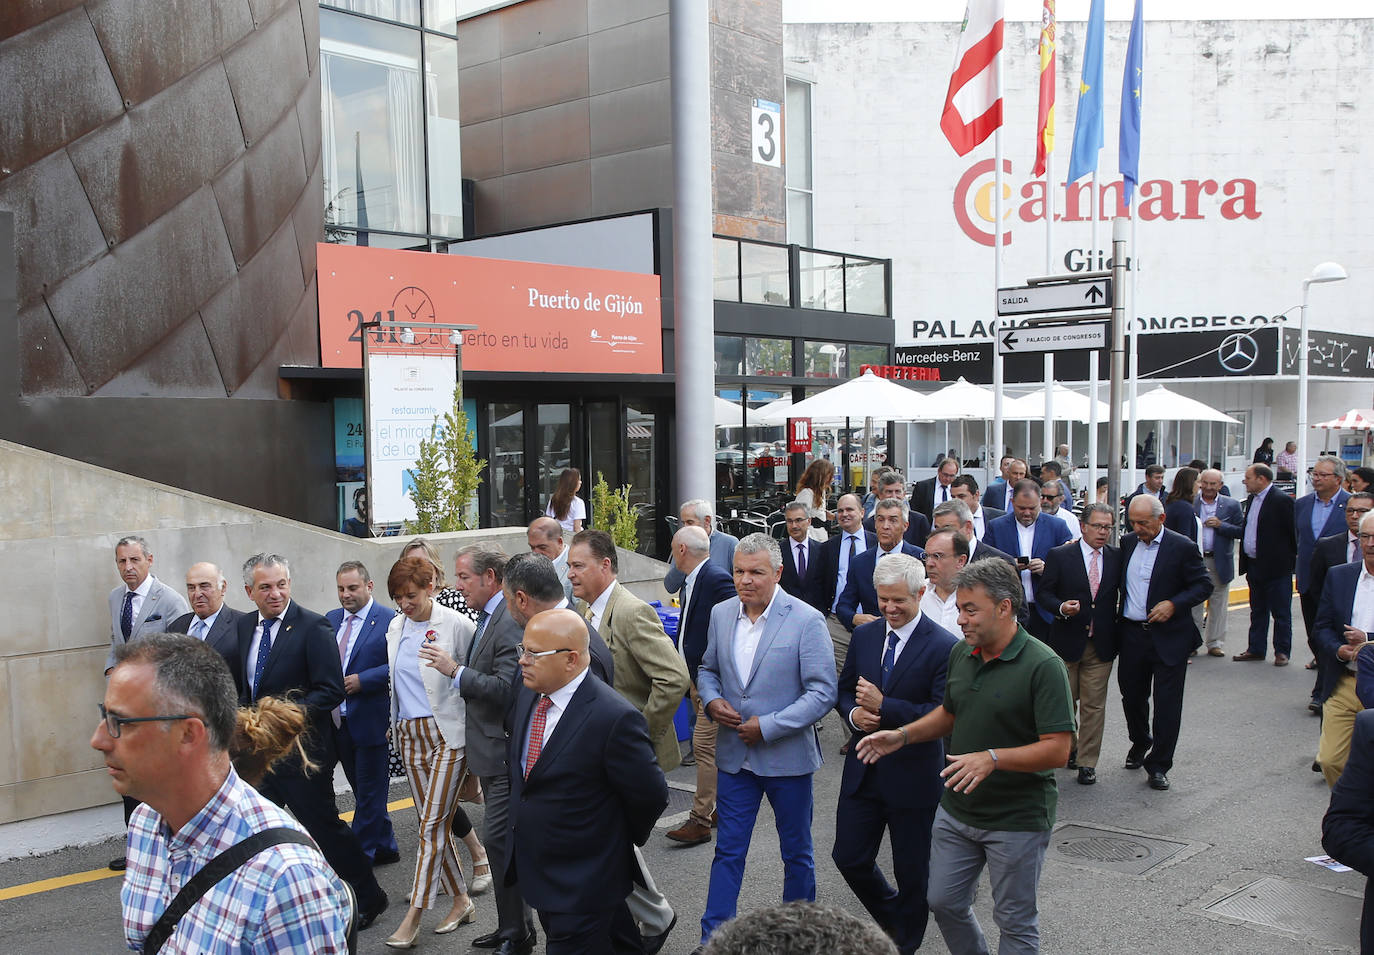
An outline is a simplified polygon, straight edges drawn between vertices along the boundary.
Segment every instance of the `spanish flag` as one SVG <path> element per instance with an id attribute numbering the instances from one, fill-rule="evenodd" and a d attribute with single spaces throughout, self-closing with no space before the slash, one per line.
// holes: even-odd
<path id="1" fill-rule="evenodd" d="M 1046 172 L 1048 155 L 1053 151 L 1054 139 L 1054 112 L 1056 89 L 1056 43 L 1055 0 L 1044 0 L 1039 48 L 1040 63 L 1039 104 L 1037 127 L 1036 156 L 1033 175 L 1040 176 Z"/>

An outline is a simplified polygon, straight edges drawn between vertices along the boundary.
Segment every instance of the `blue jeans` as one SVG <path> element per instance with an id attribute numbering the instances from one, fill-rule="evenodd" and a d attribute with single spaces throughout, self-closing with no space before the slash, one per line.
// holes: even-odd
<path id="1" fill-rule="evenodd" d="M 761 800 L 766 795 L 774 812 L 784 868 L 783 901 L 815 901 L 816 888 L 811 830 L 813 803 L 811 774 L 777 777 L 759 776 L 742 768 L 738 773 L 719 772 L 717 799 L 718 825 L 716 846 L 702 926 L 702 942 L 706 943 L 716 927 L 735 916 L 748 851 Z"/>
<path id="2" fill-rule="evenodd" d="M 1285 576 L 1269 581 L 1249 581 L 1251 611 L 1248 644 L 1248 651 L 1262 658 L 1267 655 L 1269 618 L 1272 617 L 1274 625 L 1273 644 L 1275 654 L 1291 655 L 1292 631 L 1292 577 Z"/>

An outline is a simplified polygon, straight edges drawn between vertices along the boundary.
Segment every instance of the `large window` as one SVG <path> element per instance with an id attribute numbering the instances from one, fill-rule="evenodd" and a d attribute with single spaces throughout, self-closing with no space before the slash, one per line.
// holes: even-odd
<path id="1" fill-rule="evenodd" d="M 420 29 L 421 0 L 333 0 L 320 11 L 323 163 L 327 237 L 329 241 L 396 247 L 427 247 L 446 238 L 462 238 L 462 192 L 458 127 L 458 62 L 456 38 Z"/>

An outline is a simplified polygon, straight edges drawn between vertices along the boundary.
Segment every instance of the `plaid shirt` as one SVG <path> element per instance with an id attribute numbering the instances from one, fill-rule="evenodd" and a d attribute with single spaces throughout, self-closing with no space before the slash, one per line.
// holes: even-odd
<path id="1" fill-rule="evenodd" d="M 166 953 L 238 953 L 261 952 L 346 953 L 346 932 L 349 916 L 346 890 L 316 849 L 298 844 L 280 844 L 263 850 L 207 892 L 181 919 L 162 951 Z M 157 812 L 140 804 L 130 818 L 127 841 L 127 869 L 121 893 L 126 939 L 131 950 L 141 951 L 145 937 L 178 892 L 214 856 L 260 830 L 282 826 L 301 828 L 289 815 L 238 778 L 232 767 L 223 785 L 200 812 L 178 832 L 172 833 Z"/>

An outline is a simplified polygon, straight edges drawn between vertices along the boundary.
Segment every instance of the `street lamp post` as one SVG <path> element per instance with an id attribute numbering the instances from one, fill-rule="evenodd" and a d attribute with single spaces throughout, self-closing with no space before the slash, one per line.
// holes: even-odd
<path id="1" fill-rule="evenodd" d="M 1308 305 L 1310 285 L 1342 281 L 1348 277 L 1346 270 L 1336 262 L 1325 262 L 1316 266 L 1309 277 L 1303 282 L 1298 359 L 1297 458 L 1298 462 L 1296 494 L 1301 497 L 1307 490 L 1308 377 L 1309 362 L 1308 353 Z"/>

